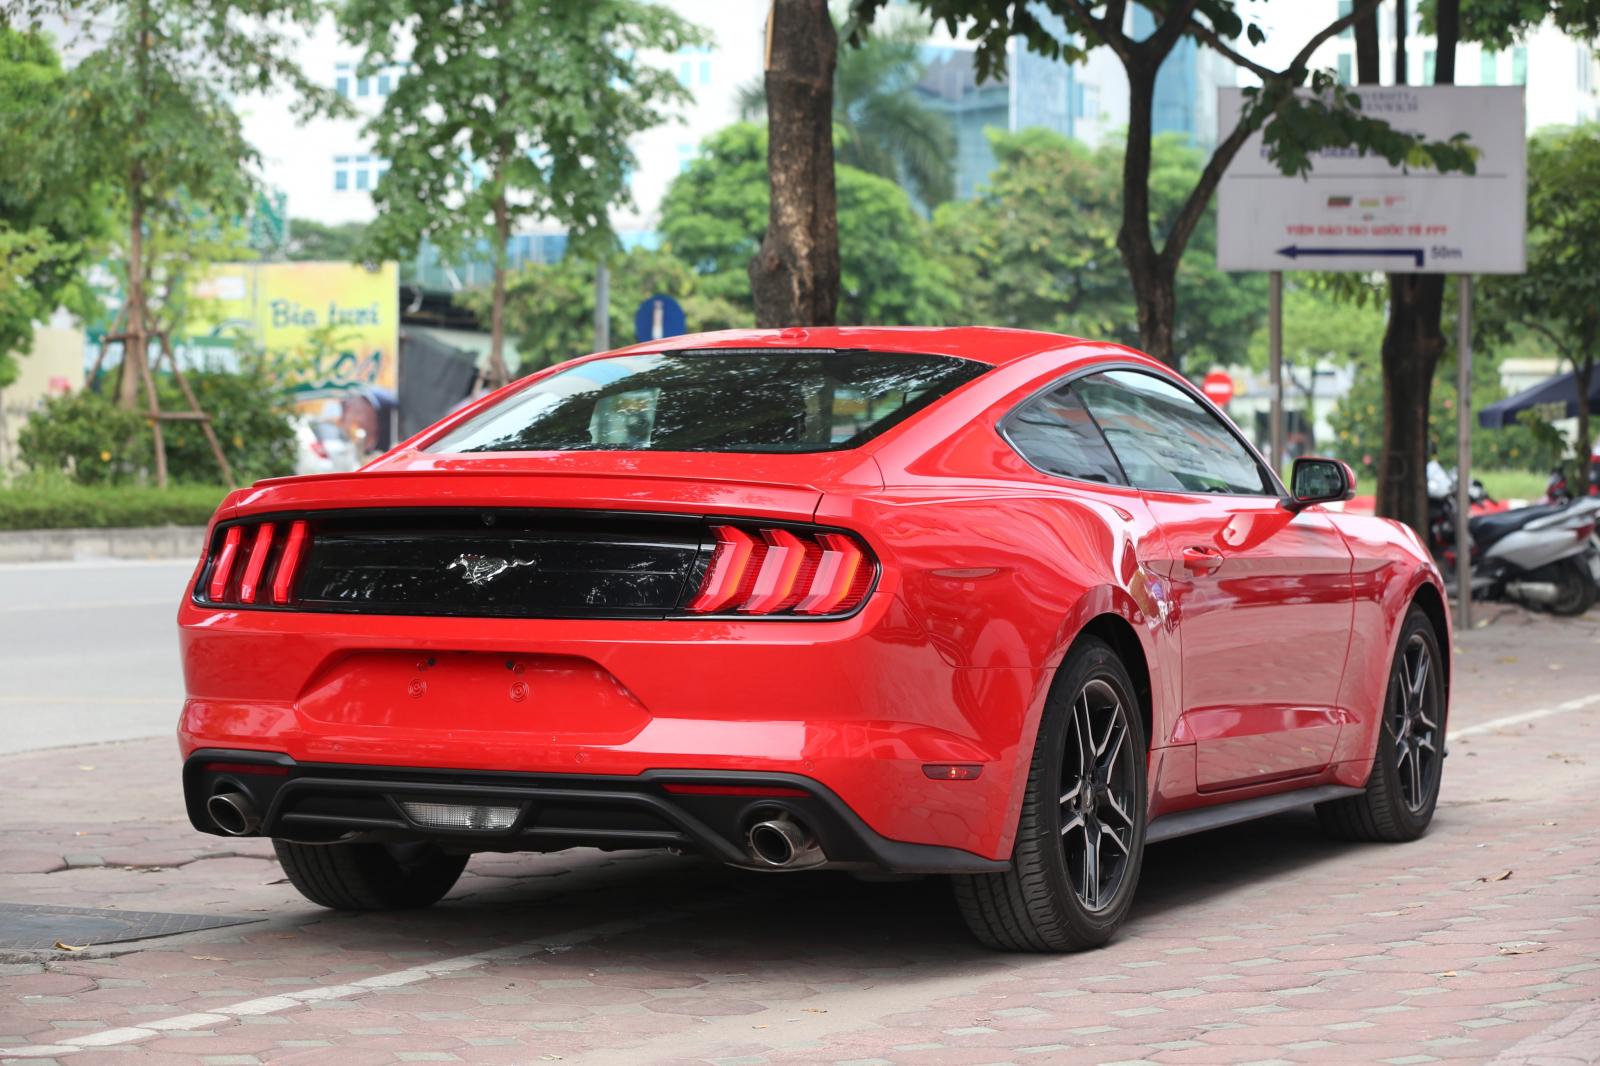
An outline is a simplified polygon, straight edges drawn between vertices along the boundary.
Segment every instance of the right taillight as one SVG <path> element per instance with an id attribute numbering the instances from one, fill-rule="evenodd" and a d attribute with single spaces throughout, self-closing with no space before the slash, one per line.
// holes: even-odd
<path id="1" fill-rule="evenodd" d="M 864 546 L 853 535 L 829 531 L 813 531 L 779 527 L 742 528 L 731 524 L 711 527 L 716 543 L 705 576 L 686 608 L 690 613 L 812 617 L 844 615 L 856 609 L 865 599 L 876 577 L 877 565 Z"/>

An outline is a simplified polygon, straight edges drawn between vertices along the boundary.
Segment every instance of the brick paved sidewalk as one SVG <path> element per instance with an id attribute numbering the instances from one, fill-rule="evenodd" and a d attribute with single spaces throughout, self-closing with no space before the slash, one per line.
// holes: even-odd
<path id="1" fill-rule="evenodd" d="M 1331 843 L 1303 813 L 1152 847 L 1133 918 L 1108 949 L 1067 957 L 992 955 L 968 940 L 940 881 L 864 884 L 838 875 L 753 876 L 686 859 L 637 853 L 475 857 L 456 892 L 434 910 L 398 916 L 344 916 L 310 907 L 285 884 L 268 846 L 196 835 L 182 816 L 173 746 L 168 739 L 0 758 L 0 901 L 245 917 L 253 924 L 0 963 L 0 1047 L 70 1062 L 335 1062 L 338 1066 L 415 1061 L 631 1063 L 955 1063 L 1600 1062 L 1600 697 L 1600 654 L 1600 618 L 1569 623 L 1503 611 L 1485 628 L 1461 635 L 1453 740 L 1436 827 L 1422 842 L 1394 848 Z M 1474 733 L 1482 723 L 1565 706 L 1565 710 Z"/>

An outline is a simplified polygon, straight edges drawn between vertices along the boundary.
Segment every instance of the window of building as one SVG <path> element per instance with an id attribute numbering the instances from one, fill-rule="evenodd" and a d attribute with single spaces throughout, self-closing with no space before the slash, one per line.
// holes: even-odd
<path id="1" fill-rule="evenodd" d="M 338 64 L 336 67 L 335 90 L 338 95 L 348 98 L 351 93 L 351 79 L 350 74 L 351 68 L 350 64 Z"/>
<path id="2" fill-rule="evenodd" d="M 1527 48 L 1518 46 L 1512 49 L 1512 62 L 1511 83 L 1515 85 L 1526 85 L 1528 65 Z"/>
<path id="3" fill-rule="evenodd" d="M 357 95 L 360 97 L 366 97 L 370 95 L 370 78 L 366 77 L 360 77 L 357 81 Z"/>
<path id="4" fill-rule="evenodd" d="M 703 86 L 708 86 L 711 82 L 711 73 L 712 65 L 710 60 L 702 60 L 699 67 L 700 79 L 699 83 Z"/>
<path id="5" fill-rule="evenodd" d="M 387 97 L 391 91 L 391 75 L 387 72 L 377 75 L 377 95 L 381 97 Z"/>
<path id="6" fill-rule="evenodd" d="M 1491 86 L 1498 84 L 1498 53 L 1485 48 L 1480 55 L 1480 68 L 1479 81 L 1480 85 Z"/>
<path id="7" fill-rule="evenodd" d="M 1435 79 L 1436 51 L 1432 49 L 1424 51 L 1423 62 L 1422 83 L 1432 85 Z"/>
<path id="8" fill-rule="evenodd" d="M 689 170 L 694 158 L 695 152 L 695 145 L 687 143 L 680 143 L 677 148 L 680 173 Z"/>
<path id="9" fill-rule="evenodd" d="M 1353 7 L 1353 0 L 1339 0 L 1338 7 L 1338 18 L 1343 18 L 1351 14 Z M 1353 37 L 1353 27 L 1347 27 L 1341 31 L 1340 36 L 1342 38 L 1349 39 Z"/>
<path id="10" fill-rule="evenodd" d="M 692 84 L 692 77 L 693 65 L 691 61 L 687 60 L 682 60 L 679 65 L 679 72 L 678 77 L 681 84 L 685 86 Z"/>
<path id="11" fill-rule="evenodd" d="M 334 157 L 334 191 L 343 191 L 349 189 L 349 173 L 348 166 L 351 157 L 345 156 Z"/>
<path id="12" fill-rule="evenodd" d="M 1353 78 L 1352 74 L 1353 58 L 1350 53 L 1342 53 L 1337 58 L 1338 79 L 1341 85 L 1352 85 Z"/>

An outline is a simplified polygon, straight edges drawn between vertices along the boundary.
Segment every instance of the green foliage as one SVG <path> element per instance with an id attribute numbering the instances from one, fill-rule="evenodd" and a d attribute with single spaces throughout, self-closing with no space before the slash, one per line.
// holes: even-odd
<path id="1" fill-rule="evenodd" d="M 81 485 L 60 476 L 30 476 L 21 478 L 8 487 L 0 487 L 0 530 L 140 527 L 166 525 L 205 525 L 229 489 L 221 486 L 202 484 L 173 486 L 163 490 L 140 485 Z"/>
<path id="2" fill-rule="evenodd" d="M 935 206 L 950 199 L 954 190 L 955 133 L 947 117 L 929 107 L 915 88 L 927 67 L 921 52 L 929 37 L 926 26 L 909 14 L 896 11 L 859 36 L 856 46 L 839 49 L 832 105 L 836 162 L 906 185 L 924 205 Z M 740 92 L 740 114 L 748 121 L 762 118 L 765 108 L 765 86 L 759 81 Z M 836 25 L 842 39 L 850 28 Z"/>
<path id="3" fill-rule="evenodd" d="M 526 373 L 593 350 L 594 283 L 596 270 L 591 262 L 570 255 L 553 264 L 531 264 L 514 271 L 507 279 L 506 326 L 522 358 L 518 373 Z M 633 312 L 641 301 L 657 292 L 672 295 L 683 304 L 690 332 L 695 332 L 754 325 L 749 312 L 702 291 L 701 279 L 682 261 L 665 252 L 635 249 L 610 261 L 610 332 L 614 345 L 626 343 L 634 336 Z M 486 289 L 475 289 L 458 297 L 458 301 L 482 318 L 488 315 L 492 294 Z"/>
<path id="4" fill-rule="evenodd" d="M 63 180 L 50 163 L 61 132 L 51 125 L 62 109 L 67 77 L 49 40 L 38 34 L 18 32 L 0 24 L 0 126 L 6 151 L 0 153 L 0 389 L 16 378 L 15 354 L 29 351 L 35 323 L 47 318 L 60 303 L 82 308 L 88 293 L 79 276 L 104 232 L 106 221 L 105 196 L 94 184 Z"/>
<path id="5" fill-rule="evenodd" d="M 211 417 L 220 444 L 238 483 L 245 484 L 264 478 L 293 474 L 297 450 L 295 431 L 288 420 L 292 413 L 290 395 L 263 358 L 254 355 L 243 358 L 240 371 L 198 371 L 185 374 L 202 410 Z M 219 476 L 216 463 L 200 426 L 191 422 L 171 422 L 164 425 L 169 471 L 174 480 L 182 482 L 215 482 Z M 165 376 L 157 381 L 164 410 L 182 410 L 184 402 L 175 382 Z"/>
<path id="6" fill-rule="evenodd" d="M 364 262 L 364 243 L 367 239 L 368 223 L 352 222 L 330 225 L 305 219 L 291 219 L 289 226 L 289 242 L 286 257 L 292 261 L 321 261 Z"/>
<path id="7" fill-rule="evenodd" d="M 149 454 L 147 424 L 142 414 L 117 407 L 112 401 L 94 392 L 85 391 L 47 399 L 41 409 L 32 413 L 20 429 L 18 437 L 19 454 L 23 462 L 36 473 L 55 473 L 69 476 L 79 485 L 121 484 L 136 479 Z"/>
<path id="8" fill-rule="evenodd" d="M 666 108 L 687 98 L 674 75 L 638 61 L 640 52 L 672 52 L 703 41 L 699 31 L 670 11 L 646 0 L 588 0 L 584 3 L 460 4 L 452 0 L 348 0 L 340 14 L 345 35 L 366 51 L 362 73 L 404 63 L 408 68 L 370 127 L 376 153 L 391 163 L 372 196 L 379 212 L 368 242 L 374 258 L 409 255 L 425 237 L 449 253 L 469 251 L 488 241 L 498 263 L 504 262 L 506 236 L 515 220 L 537 216 L 559 222 L 580 244 L 587 237 L 609 241 L 608 210 L 626 199 L 626 178 L 634 157 L 628 143 L 637 133 L 663 121 Z"/>
<path id="9" fill-rule="evenodd" d="M 1375 353 L 1359 362 L 1350 392 L 1338 403 L 1328 419 L 1336 437 L 1330 447 L 1332 454 L 1351 463 L 1365 484 L 1374 484 L 1383 452 L 1383 411 L 1382 378 Z M 1497 430 L 1474 428 L 1472 435 L 1472 464 L 1477 467 L 1548 472 L 1560 450 L 1547 431 L 1536 425 L 1524 424 Z M 1457 437 L 1456 390 L 1448 385 L 1433 389 L 1428 434 L 1446 466 L 1453 466 Z M 1497 365 L 1491 358 L 1474 359 L 1471 401 L 1474 412 L 1504 396 Z M 1441 378 L 1454 381 L 1454 356 L 1440 360 Z"/>
<path id="10" fill-rule="evenodd" d="M 24 463 L 37 474 L 65 476 L 82 485 L 126 484 L 147 479 L 152 455 L 149 424 L 143 413 L 118 408 L 106 395 L 87 390 L 47 400 L 41 409 L 31 414 L 19 431 L 19 452 Z M 201 406 L 211 418 L 221 445 L 240 483 L 293 473 L 296 451 L 288 395 L 260 357 L 249 356 L 239 372 L 195 371 L 185 375 Z M 170 477 L 176 482 L 207 483 L 217 480 L 217 465 L 200 426 L 192 422 L 163 423 Z M 165 410 L 183 409 L 186 403 L 175 381 L 165 376 L 158 378 L 158 392 Z"/>
<path id="11" fill-rule="evenodd" d="M 1134 343 L 1138 340 L 1133 296 L 1123 274 L 1117 244 L 1121 210 L 1121 145 L 1112 143 L 1095 151 L 1050 130 L 1030 129 L 1016 133 L 990 132 L 998 165 L 973 201 L 945 204 L 935 213 L 936 244 L 950 256 L 951 267 L 963 283 L 969 316 L 975 320 Z M 1177 275 L 1178 311 L 1175 332 L 1176 349 L 1199 362 L 1239 362 L 1244 344 L 1265 310 L 1265 281 L 1257 275 L 1226 274 L 1215 267 L 1215 214 L 1208 211 L 1180 263 Z M 1152 209 L 1160 226 L 1170 225 L 1204 163 L 1201 154 L 1178 135 L 1165 135 L 1154 142 L 1151 175 Z"/>
<path id="12" fill-rule="evenodd" d="M 836 171 L 842 281 L 838 312 L 839 324 L 944 324 L 961 318 L 961 295 L 949 266 L 934 254 L 927 225 L 917 215 L 904 191 L 888 180 L 840 164 Z M 700 277 L 699 292 L 738 308 L 743 319 L 754 320 L 747 269 L 769 221 L 765 129 L 743 122 L 716 132 L 703 143 L 699 155 L 673 183 L 662 202 L 659 220 L 667 251 L 691 266 Z"/>
<path id="13" fill-rule="evenodd" d="M 1459 0 L 1461 40 L 1476 41 L 1494 49 L 1503 49 L 1520 40 L 1549 20 L 1558 30 L 1580 41 L 1593 41 L 1600 37 L 1600 3 L 1595 0 Z M 1422 0 L 1419 4 L 1425 33 L 1434 33 L 1437 0 Z"/>

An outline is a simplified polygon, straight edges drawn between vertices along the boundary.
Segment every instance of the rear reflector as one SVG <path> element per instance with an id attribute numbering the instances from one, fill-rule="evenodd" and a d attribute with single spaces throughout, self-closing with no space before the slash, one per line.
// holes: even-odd
<path id="1" fill-rule="evenodd" d="M 826 616 L 847 613 L 858 607 L 865 598 L 876 575 L 876 566 L 855 537 L 842 533 L 762 527 L 753 534 L 731 525 L 712 526 L 717 542 L 710 565 L 698 591 L 686 608 L 690 613 L 713 614 Z"/>
<path id="2" fill-rule="evenodd" d="M 478 805 L 410 801 L 400 803 L 408 817 L 418 825 L 426 828 L 468 831 L 503 831 L 511 828 L 517 820 L 520 808 L 513 806 Z"/>
<path id="3" fill-rule="evenodd" d="M 925 776 L 934 780 L 963 781 L 975 780 L 982 774 L 982 765 L 966 764 L 925 764 L 922 769 Z"/>
<path id="4" fill-rule="evenodd" d="M 804 798 L 810 796 L 806 791 L 796 788 L 777 786 L 758 786 L 695 784 L 665 784 L 663 789 L 670 794 L 687 795 L 705 795 L 759 797 L 787 797 Z"/>
<path id="5" fill-rule="evenodd" d="M 201 767 L 205 772 L 252 774 L 270 776 L 286 776 L 289 772 L 289 768 L 281 765 L 251 763 L 241 762 L 218 762 L 204 762 Z"/>

